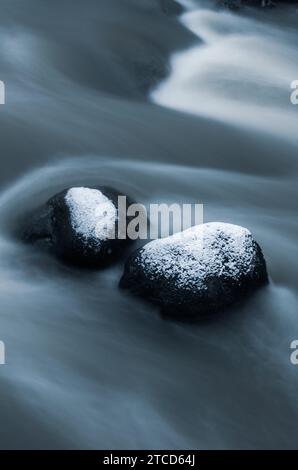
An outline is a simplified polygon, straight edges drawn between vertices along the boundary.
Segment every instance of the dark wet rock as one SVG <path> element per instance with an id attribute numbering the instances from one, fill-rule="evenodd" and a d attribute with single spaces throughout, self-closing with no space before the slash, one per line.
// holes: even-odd
<path id="1" fill-rule="evenodd" d="M 118 197 L 120 193 L 110 188 L 101 188 L 73 187 L 64 190 L 51 198 L 27 220 L 22 231 L 22 238 L 27 242 L 33 244 L 54 254 L 60 258 L 70 263 L 82 266 L 91 267 L 104 266 L 114 259 L 119 252 L 129 241 L 118 238 L 118 223 L 119 219 L 118 206 Z"/>
<path id="2" fill-rule="evenodd" d="M 267 7 L 273 7 L 277 5 L 288 4 L 298 4 L 298 0 L 220 0 L 220 4 L 229 8 L 236 9 L 240 8 L 242 6 L 250 6 L 266 8 Z"/>
<path id="3" fill-rule="evenodd" d="M 147 299 L 160 306 L 163 314 L 182 320 L 194 319 L 203 315 L 208 315 L 222 310 L 268 282 L 266 264 L 261 249 L 248 230 L 239 226 L 222 223 L 209 223 L 196 226 L 167 238 L 152 241 L 132 254 L 126 263 L 124 273 L 119 286 L 128 289 L 133 293 Z"/>
<path id="4" fill-rule="evenodd" d="M 168 65 L 161 56 L 157 55 L 153 57 L 139 57 L 133 61 L 129 61 L 130 68 L 138 84 L 138 87 L 142 94 L 145 94 L 155 88 L 158 84 L 161 81 L 167 77 L 169 73 L 169 67 Z"/>
<path id="5" fill-rule="evenodd" d="M 125 60 L 125 65 L 131 72 L 134 81 L 137 85 L 137 89 L 143 96 L 149 93 L 163 80 L 167 77 L 170 71 L 169 57 L 174 49 L 179 49 L 186 45 L 188 41 L 192 39 L 187 30 L 180 25 L 176 18 L 183 13 L 184 9 L 179 3 L 174 0 L 158 0 L 157 4 L 150 0 L 146 5 L 148 9 L 148 17 L 152 16 L 151 20 L 154 27 L 159 29 L 164 40 L 163 44 L 157 45 L 158 34 L 154 39 L 150 38 L 148 32 L 144 32 L 140 38 L 134 45 L 132 55 L 130 50 Z M 177 38 L 178 34 L 182 42 L 178 43 Z M 167 18 L 160 14 L 160 11 L 169 17 Z M 167 46 L 169 33 L 171 38 Z M 172 36 L 172 30 L 177 32 Z M 183 32 L 185 37 L 181 37 Z"/>
<path id="6" fill-rule="evenodd" d="M 107 0 L 103 2 L 98 0 L 88 0 L 88 8 L 82 13 L 80 2 L 70 0 L 59 3 L 59 9 L 60 15 L 58 21 L 50 4 L 41 3 L 36 0 L 36 13 L 42 22 L 38 27 L 49 39 L 51 45 L 50 56 L 57 68 L 72 81 L 77 82 L 81 86 L 116 96 L 121 96 L 127 99 L 147 99 L 147 95 L 157 83 L 167 76 L 169 68 L 168 64 L 172 53 L 186 48 L 192 44 L 197 38 L 178 21 L 177 17 L 183 10 L 179 3 L 173 0 Z M 63 18 L 68 16 L 71 4 L 71 21 L 72 27 L 66 31 Z M 56 21 L 56 28 L 49 28 L 50 21 Z"/>
<path id="7" fill-rule="evenodd" d="M 179 15 L 183 13 L 183 8 L 181 4 L 174 0 L 160 0 L 160 2 L 161 8 L 164 13 L 168 15 Z"/>

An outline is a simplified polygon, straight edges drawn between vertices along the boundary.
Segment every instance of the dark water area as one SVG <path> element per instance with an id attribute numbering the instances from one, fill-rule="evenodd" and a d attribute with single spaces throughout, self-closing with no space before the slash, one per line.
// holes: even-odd
<path id="1" fill-rule="evenodd" d="M 6 343 L 6 365 L 0 367 L 0 448 L 82 448 L 86 449 L 195 448 L 297 448 L 298 370 L 290 361 L 290 342 L 298 338 L 297 265 L 297 191 L 298 109 L 290 103 L 291 81 L 298 80 L 297 13 L 295 6 L 265 12 L 248 9 L 237 14 L 216 8 L 213 1 L 183 1 L 185 12 L 180 18 L 180 6 L 170 1 L 144 0 L 63 0 L 48 2 L 33 0 L 2 0 L 0 23 L 0 78 L 6 84 L 6 104 L 0 106 L 1 181 L 0 206 L 0 339 Z M 223 221 L 247 226 L 263 248 L 270 276 L 270 284 L 241 305 L 211 321 L 190 325 L 163 321 L 155 308 L 118 290 L 124 259 L 102 271 L 85 271 L 71 268 L 15 239 L 11 234 L 19 219 L 55 193 L 71 185 L 113 186 L 140 202 L 203 202 L 205 221 Z"/>

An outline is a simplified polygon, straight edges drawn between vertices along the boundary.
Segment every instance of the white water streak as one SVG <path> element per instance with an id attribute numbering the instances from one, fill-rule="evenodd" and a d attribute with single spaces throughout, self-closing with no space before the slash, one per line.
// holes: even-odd
<path id="1" fill-rule="evenodd" d="M 239 126 L 279 135 L 283 138 L 297 140 L 298 118 L 297 110 L 290 102 L 292 81 L 298 77 L 298 69 L 297 34 L 292 30 L 268 21 L 264 24 L 261 15 L 258 22 L 253 18 L 246 18 L 227 12 L 196 8 L 182 15 L 181 22 L 202 41 L 187 51 L 173 55 L 171 61 L 172 74 L 152 94 L 153 101 L 167 107 L 207 117 Z"/>

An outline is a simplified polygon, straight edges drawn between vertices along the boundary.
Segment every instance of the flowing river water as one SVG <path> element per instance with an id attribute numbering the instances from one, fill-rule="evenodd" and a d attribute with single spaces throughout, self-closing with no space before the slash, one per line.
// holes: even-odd
<path id="1" fill-rule="evenodd" d="M 298 400 L 298 367 L 290 363 L 290 342 L 298 338 L 297 263 L 297 233 L 298 109 L 290 103 L 291 81 L 298 79 L 297 12 L 294 6 L 265 11 L 251 10 L 240 13 L 217 9 L 212 1 L 180 1 L 186 9 L 178 19 L 171 10 L 171 3 L 154 0 L 89 0 L 83 4 L 76 1 L 2 0 L 0 24 L 0 78 L 6 84 L 6 104 L 0 106 L 1 183 L 0 206 L 0 338 L 6 346 L 6 365 L 0 367 L 0 444 L 2 448 L 174 448 L 295 448 L 297 444 Z M 139 202 L 203 202 L 205 221 L 222 221 L 248 226 L 264 250 L 270 276 L 270 285 L 223 316 L 192 325 L 164 321 L 153 307 L 117 289 L 123 268 L 123 259 L 103 271 L 86 271 L 70 268 L 31 247 L 25 246 L 12 234 L 20 219 L 56 192 L 71 185 L 107 184 L 125 192 Z"/>

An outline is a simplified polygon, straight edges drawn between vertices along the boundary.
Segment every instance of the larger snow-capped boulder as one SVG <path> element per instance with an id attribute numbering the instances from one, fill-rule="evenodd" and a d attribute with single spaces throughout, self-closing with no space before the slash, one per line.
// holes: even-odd
<path id="1" fill-rule="evenodd" d="M 161 307 L 162 313 L 182 320 L 195 318 L 199 316 L 218 312 L 268 282 L 266 264 L 260 247 L 246 228 L 230 224 L 214 222 L 198 225 L 187 230 L 173 235 L 169 237 L 152 241 L 132 254 L 126 263 L 124 273 L 120 283 L 120 287 L 130 289 L 133 293 L 148 299 Z"/>
<path id="2" fill-rule="evenodd" d="M 127 240 L 118 238 L 118 197 L 120 193 L 110 188 L 71 187 L 55 195 L 36 211 L 26 224 L 23 235 L 25 241 L 38 245 L 48 250 L 64 260 L 74 264 L 90 267 L 103 266 L 113 259 L 122 247 L 126 244 Z"/>

